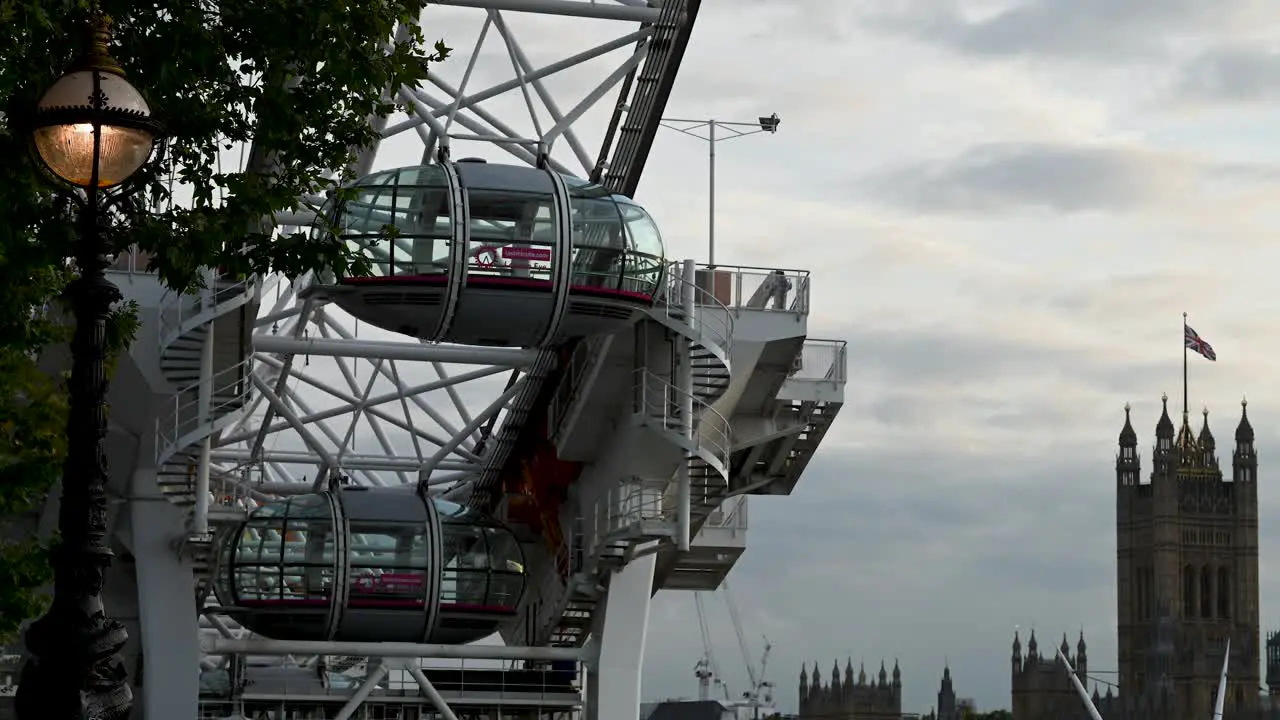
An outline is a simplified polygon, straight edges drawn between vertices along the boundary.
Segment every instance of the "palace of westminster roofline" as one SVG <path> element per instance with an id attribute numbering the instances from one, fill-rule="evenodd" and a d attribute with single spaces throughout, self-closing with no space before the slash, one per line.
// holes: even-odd
<path id="1" fill-rule="evenodd" d="M 1197 434 L 1192 429 L 1188 413 L 1184 409 L 1181 428 L 1176 431 L 1168 409 L 1168 395 L 1162 397 L 1162 413 L 1156 425 L 1156 441 L 1153 451 L 1157 475 L 1174 469 L 1178 475 L 1199 470 L 1214 473 L 1219 469 L 1216 453 L 1216 441 L 1209 425 L 1207 408 L 1203 412 L 1203 422 Z M 1119 435 L 1120 452 L 1117 456 L 1117 470 L 1133 469 L 1135 482 L 1139 465 L 1137 453 L 1138 438 L 1131 421 L 1131 405 L 1125 404 L 1125 423 Z M 1247 400 L 1241 400 L 1241 417 L 1235 431 L 1235 446 L 1232 464 L 1237 466 L 1243 461 L 1256 460 L 1254 446 L 1255 434 L 1247 414 Z"/>

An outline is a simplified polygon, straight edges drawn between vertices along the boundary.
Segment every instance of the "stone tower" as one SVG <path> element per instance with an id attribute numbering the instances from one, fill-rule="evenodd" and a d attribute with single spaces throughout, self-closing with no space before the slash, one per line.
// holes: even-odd
<path id="1" fill-rule="evenodd" d="M 1143 480 L 1135 433 L 1127 405 L 1116 464 L 1117 494 L 1118 649 L 1120 694 L 1130 703 L 1154 702 L 1159 695 L 1171 696 L 1169 720 L 1202 720 L 1212 714 L 1227 637 L 1231 639 L 1227 711 L 1256 711 L 1258 704 L 1260 627 L 1259 623 L 1257 461 L 1253 432 L 1244 403 L 1236 431 L 1231 476 L 1226 478 L 1220 468 L 1206 409 L 1200 433 L 1193 433 L 1185 410 L 1178 430 L 1168 414 L 1167 397 L 1157 427 L 1151 476 Z"/>
<path id="2" fill-rule="evenodd" d="M 937 695 L 937 720 L 962 720 L 960 710 L 957 705 L 957 701 L 948 661 L 945 665 L 939 691 Z"/>

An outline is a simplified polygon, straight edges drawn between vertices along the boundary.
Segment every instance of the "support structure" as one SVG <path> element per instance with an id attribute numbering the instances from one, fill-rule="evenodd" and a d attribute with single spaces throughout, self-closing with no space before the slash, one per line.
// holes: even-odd
<path id="1" fill-rule="evenodd" d="M 214 279 L 204 296 L 138 295 L 146 318 L 159 317 L 158 341 L 135 346 L 135 375 L 147 375 L 135 397 L 166 397 L 142 428 L 135 466 L 148 503 L 168 502 L 166 521 L 139 499 L 130 509 L 142 614 L 144 717 L 247 716 L 270 708 L 360 720 L 379 704 L 408 706 L 446 718 L 550 717 L 584 708 L 593 720 L 635 716 L 650 602 L 654 588 L 706 589 L 722 578 L 745 543 L 745 500 L 730 493 L 791 487 L 839 404 L 833 389 L 843 384 L 843 354 L 827 358 L 803 341 L 809 279 L 802 273 L 722 269 L 731 291 L 702 287 L 705 268 L 687 262 L 658 265 L 661 292 L 629 313 L 620 330 L 541 349 L 416 342 L 346 316 L 315 278 Z M 423 86 L 379 89 L 405 103 L 405 111 L 374 125 L 382 140 L 358 153 L 353 167 L 363 174 L 423 161 L 474 156 L 495 164 L 525 163 L 601 184 L 612 194 L 634 195 L 700 4 L 699 0 L 443 0 L 428 7 L 433 24 L 446 19 L 460 57 L 436 67 Z M 198 597 L 247 565 L 233 557 L 173 551 L 174 535 L 230 532 L 262 502 L 305 495 L 337 485 L 411 486 L 528 530 L 520 570 L 523 594 L 498 624 L 508 646 L 285 642 L 247 636 L 251 616 L 205 604 L 190 642 L 173 642 L 198 614 L 191 604 L 174 602 L 195 580 Z M 355 575 L 261 572 L 261 600 L 348 602 Z M 387 536 L 355 530 L 337 534 L 332 557 L 385 549 Z M 544 58 L 521 37 L 546 33 L 548 21 L 582 43 Z M 777 127 L 776 116 L 749 131 L 718 120 L 708 124 L 713 197 L 716 142 Z M 271 537 L 282 559 L 312 552 L 310 529 L 287 528 Z M 324 199 L 309 196 L 276 224 L 310 223 Z M 385 572 L 355 578 L 385 590 L 414 581 L 412 574 Z M 759 386 L 777 395 L 750 398 L 751 417 L 734 417 L 738 395 Z M 269 175 L 273 160 L 254 150 L 244 170 Z M 511 63 L 509 77 L 492 78 L 491 48 Z M 573 69 L 575 92 L 556 92 L 555 75 Z M 734 323 L 747 325 L 745 350 L 733 345 Z M 469 48 L 464 30 L 469 17 L 478 32 Z M 414 306 L 393 292 L 377 302 Z M 141 274 L 124 285 L 133 293 L 147 282 Z M 536 493 L 552 481 L 568 483 L 553 493 Z M 572 262 L 572 244 L 552 245 Z M 511 689 L 530 675 L 536 688 Z M 714 262 L 714 216 L 707 229 Z M 595 65 L 597 82 L 580 82 Z M 582 129 L 604 128 L 594 139 Z"/>
<path id="2" fill-rule="evenodd" d="M 655 555 L 648 555 L 630 563 L 613 576 L 607 592 L 603 621 L 598 634 L 599 656 L 596 666 L 588 672 L 588 699 L 586 720 L 605 720 L 629 717 L 638 710 L 641 700 L 641 673 L 645 649 L 656 560 Z"/>

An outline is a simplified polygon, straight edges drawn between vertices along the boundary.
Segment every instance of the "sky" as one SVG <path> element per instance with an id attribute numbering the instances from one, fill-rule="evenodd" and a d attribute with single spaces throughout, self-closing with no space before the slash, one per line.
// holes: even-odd
<path id="1" fill-rule="evenodd" d="M 1280 96 L 1280 5 L 1262 0 L 705 0 L 668 109 L 669 116 L 749 121 L 776 111 L 781 129 L 718 146 L 717 259 L 720 263 L 808 269 L 814 273 L 809 335 L 849 341 L 847 403 L 793 496 L 751 500 L 749 548 L 729 579 L 754 661 L 767 635 L 773 646 L 768 672 L 782 709 L 793 708 L 801 663 L 901 663 L 906 711 L 930 710 L 945 662 L 950 662 L 958 693 L 985 708 L 1008 707 L 1010 643 L 1016 626 L 1049 644 L 1084 631 L 1096 675 L 1115 668 L 1114 458 L 1125 403 L 1131 403 L 1147 466 L 1162 393 L 1181 403 L 1181 313 L 1218 350 L 1216 364 L 1191 356 L 1189 398 L 1195 420 L 1204 406 L 1222 447 L 1228 444 L 1246 395 L 1261 454 L 1263 628 L 1280 628 L 1279 526 L 1280 498 L 1266 468 L 1280 441 L 1280 380 L 1267 359 L 1280 351 L 1280 298 L 1269 285 L 1280 251 L 1270 239 L 1280 225 L 1273 203 L 1280 179 L 1275 113 Z M 637 196 L 661 224 L 671 257 L 706 258 L 708 201 L 706 145 L 667 131 L 658 136 Z M 647 699 L 696 695 L 693 666 L 702 653 L 692 596 L 663 591 L 653 602 L 643 680 Z M 506 13 L 535 67 L 627 32 L 604 22 Z M 456 84 L 466 69 L 477 11 L 432 7 L 424 17 L 428 37 L 443 36 L 456 51 L 437 71 Z M 744 690 L 746 673 L 722 597 L 708 597 L 716 657 L 731 690 Z M 623 58 L 546 81 L 566 113 Z M 479 55 L 472 83 L 497 83 L 512 74 L 501 41 L 492 38 Z M 383 142 L 377 168 L 416 163 L 422 141 L 408 133 Z M 508 93 L 486 106 L 522 132 L 532 132 L 520 93 Z M 594 159 L 608 108 L 582 116 L 583 142 Z M 502 151 L 472 143 L 466 152 L 498 160 Z"/>

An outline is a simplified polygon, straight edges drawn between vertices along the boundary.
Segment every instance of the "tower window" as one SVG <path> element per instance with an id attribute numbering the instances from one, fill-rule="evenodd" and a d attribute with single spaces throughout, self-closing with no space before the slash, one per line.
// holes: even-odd
<path id="1" fill-rule="evenodd" d="M 1218 617 L 1224 619 L 1229 619 L 1231 615 L 1230 601 L 1231 595 L 1229 581 L 1229 570 L 1225 567 L 1219 567 L 1217 571 L 1217 589 Z"/>
<path id="2" fill-rule="evenodd" d="M 1204 566 L 1201 570 L 1200 579 L 1200 600 L 1201 618 L 1208 619 L 1213 616 L 1213 601 L 1212 584 L 1213 576 L 1211 570 L 1208 566 Z"/>
<path id="3" fill-rule="evenodd" d="M 1196 584 L 1196 574 L 1195 569 L 1190 565 L 1183 567 L 1183 615 L 1184 619 L 1195 619 Z"/>

